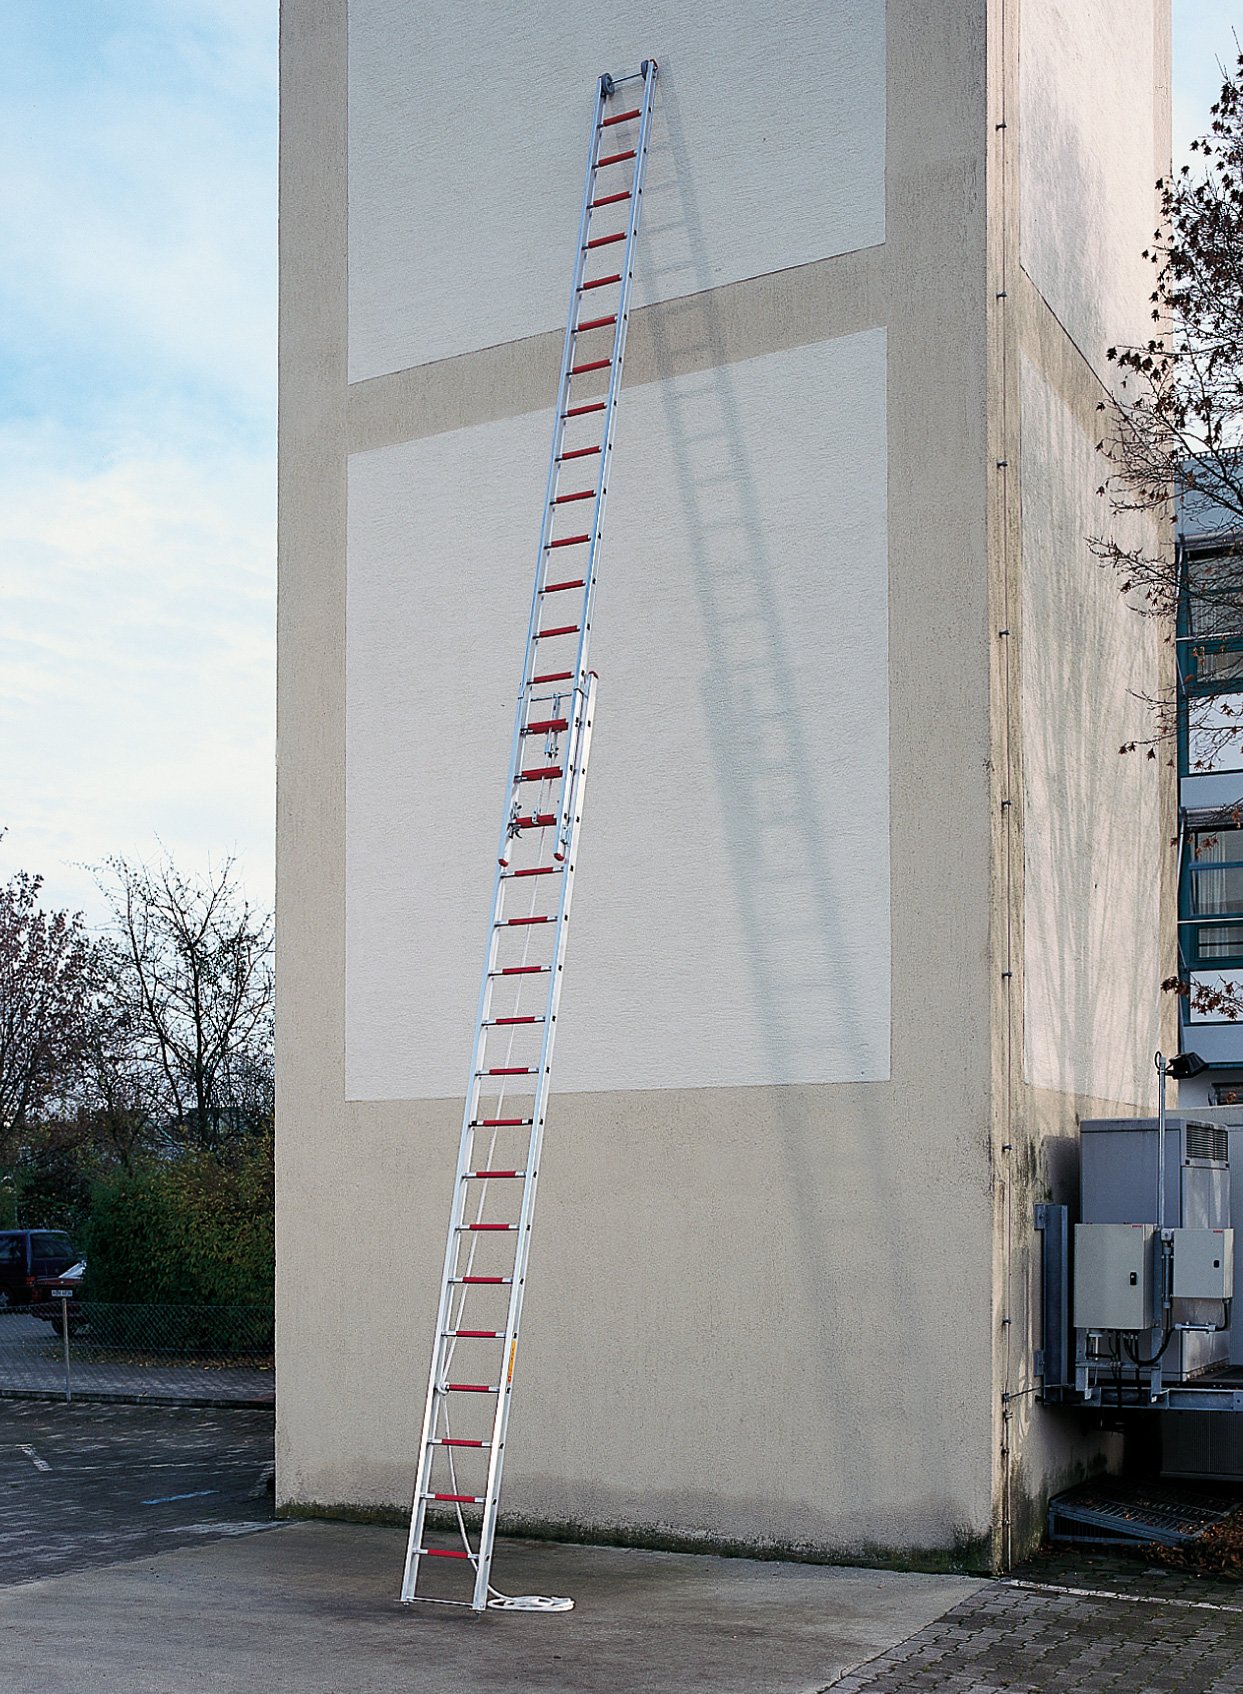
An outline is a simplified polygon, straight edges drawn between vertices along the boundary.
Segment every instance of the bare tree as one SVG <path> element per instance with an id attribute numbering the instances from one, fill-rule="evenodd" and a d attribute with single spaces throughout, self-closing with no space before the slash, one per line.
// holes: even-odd
<path id="1" fill-rule="evenodd" d="M 272 1099 L 273 926 L 270 914 L 256 910 L 240 891 L 233 859 L 202 877 L 186 876 L 166 855 L 154 866 L 120 857 L 110 858 L 96 874 L 116 921 L 116 939 L 104 943 L 95 1057 L 110 1080 L 108 1098 L 124 1122 L 140 1115 L 174 1141 L 218 1152 L 233 1132 L 247 1130 L 270 1116 Z"/>
<path id="2" fill-rule="evenodd" d="M 91 992 L 93 950 L 79 914 L 41 910 L 38 901 L 42 878 L 20 871 L 0 888 L 0 1148 L 7 1157 L 34 1117 L 72 1086 L 74 1067 L 80 1055 Z"/>
<path id="3" fill-rule="evenodd" d="M 1153 265 L 1152 336 L 1145 344 L 1108 350 L 1121 375 L 1115 396 L 1099 403 L 1106 429 L 1098 447 L 1110 465 L 1103 488 L 1115 515 L 1138 512 L 1157 515 L 1167 542 L 1149 550 L 1106 536 L 1093 542 L 1096 554 L 1117 571 L 1121 588 L 1140 612 L 1163 620 L 1172 640 L 1179 604 L 1188 609 L 1199 648 L 1185 643 L 1179 661 L 1188 665 L 1243 632 L 1243 559 L 1237 542 L 1214 549 L 1211 557 L 1178 556 L 1171 542 L 1179 509 L 1221 531 L 1243 533 L 1243 54 L 1211 107 L 1210 133 L 1190 144 L 1200 160 L 1159 183 L 1161 223 L 1144 255 Z M 1215 712 L 1193 700 L 1190 705 L 1201 759 L 1206 763 L 1243 732 L 1233 707 L 1218 703 Z M 1147 744 L 1150 754 L 1177 729 L 1177 693 L 1152 699 L 1153 735 L 1121 750 Z"/>

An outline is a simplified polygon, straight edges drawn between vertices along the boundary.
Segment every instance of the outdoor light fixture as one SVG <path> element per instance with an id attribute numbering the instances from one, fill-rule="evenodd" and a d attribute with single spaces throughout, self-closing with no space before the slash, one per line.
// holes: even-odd
<path id="1" fill-rule="evenodd" d="M 1185 1052 L 1168 1061 L 1166 1065 L 1166 1075 L 1176 1080 L 1188 1079 L 1199 1074 L 1208 1068 L 1208 1063 L 1194 1052 Z"/>

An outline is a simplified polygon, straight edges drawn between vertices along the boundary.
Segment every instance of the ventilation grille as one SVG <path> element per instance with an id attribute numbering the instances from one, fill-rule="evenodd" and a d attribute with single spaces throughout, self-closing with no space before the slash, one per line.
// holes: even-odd
<path id="1" fill-rule="evenodd" d="M 1199 1123 L 1188 1123 L 1185 1127 L 1185 1158 L 1224 1164 L 1228 1164 L 1228 1131 L 1224 1126 Z"/>

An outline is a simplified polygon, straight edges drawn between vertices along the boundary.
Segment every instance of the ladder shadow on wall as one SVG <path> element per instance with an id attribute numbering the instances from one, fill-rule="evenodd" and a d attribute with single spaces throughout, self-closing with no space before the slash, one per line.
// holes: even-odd
<path id="1" fill-rule="evenodd" d="M 647 308 L 634 328 L 649 340 L 660 388 L 694 587 L 709 661 L 701 686 L 740 928 L 767 1065 L 775 1079 L 797 1075 L 801 1056 L 790 1040 L 792 994 L 854 1047 L 864 1037 L 851 981 L 855 960 L 841 917 L 851 892 L 840 884 L 827 846 L 834 830 L 818 798 L 808 725 L 782 691 L 793 669 L 757 487 L 686 151 L 673 79 L 665 77 L 661 95 L 663 171 L 650 186 L 639 276 L 647 293 L 676 290 L 676 297 Z M 825 1422 L 848 1417 L 852 1438 L 825 1442 L 814 1456 L 820 1474 L 840 1454 L 840 1475 L 809 1494 L 838 1498 L 855 1522 L 866 1519 L 857 1479 L 893 1462 L 892 1423 L 873 1426 L 862 1412 L 877 1390 L 860 1393 L 860 1373 L 877 1374 L 877 1336 L 867 1328 L 872 1312 L 888 1311 L 897 1348 L 943 1305 L 932 1277 L 917 1278 L 906 1256 L 884 1248 L 883 1227 L 916 1201 L 899 1191 L 904 1178 L 888 1151 L 892 1083 L 842 1083 L 850 1092 L 839 1115 L 822 1085 L 765 1088 L 763 1130 L 780 1138 L 771 1151 L 770 1191 L 779 1193 L 793 1232 L 773 1289 L 799 1313 L 800 1348 L 817 1354 L 804 1379 L 816 1393 L 833 1386 L 822 1403 Z M 913 1397 L 904 1421 L 909 1467 L 938 1477 L 931 1440 L 924 1451 L 918 1431 L 936 1428 Z M 869 1312 L 851 1314 L 842 1269 L 849 1285 L 870 1287 Z M 947 1511 L 939 1495 L 913 1513 L 932 1529 Z M 843 1547 L 842 1518 L 807 1529 Z M 792 980 L 787 941 L 793 929 L 803 938 L 797 980 Z M 888 1384 L 902 1384 L 909 1375 L 891 1360 L 882 1373 Z M 783 1219 L 753 1217 L 757 1236 L 780 1229 Z M 651 255 L 674 248 L 680 257 L 664 265 Z M 772 918 L 778 902 L 787 913 L 779 927 Z"/>

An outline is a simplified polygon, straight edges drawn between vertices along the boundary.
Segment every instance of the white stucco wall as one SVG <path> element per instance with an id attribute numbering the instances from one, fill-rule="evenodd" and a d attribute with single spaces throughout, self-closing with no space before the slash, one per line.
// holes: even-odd
<path id="1" fill-rule="evenodd" d="M 591 656 L 601 682 L 558 1049 L 557 1088 L 565 1091 L 882 1080 L 890 1073 L 888 581 L 884 331 L 876 330 L 628 391 L 620 426 Z M 350 464 L 347 653 L 347 1095 L 352 1098 L 455 1098 L 463 1089 L 485 934 L 530 585 L 551 414 L 539 412 L 353 456 Z"/>
<path id="2" fill-rule="evenodd" d="M 1095 560 L 1087 541 L 1108 519 L 1094 491 L 1101 477 L 1093 436 L 1032 364 L 1025 361 L 1022 376 L 1022 736 L 1024 771 L 1025 1080 L 1039 1087 L 1140 1106 L 1149 1099 L 1152 1053 L 1159 1043 L 1161 884 L 1159 857 L 1164 845 L 1160 769 L 1142 753 L 1119 755 L 1117 748 L 1145 732 L 1147 707 L 1133 693 L 1156 688 L 1159 630 L 1123 601 L 1114 575 Z"/>
<path id="3" fill-rule="evenodd" d="M 634 304 L 669 298 L 880 242 L 884 239 L 885 0 L 773 0 L 762 8 L 710 0 L 635 0 L 621 9 L 575 4 L 543 17 L 529 5 L 499 6 L 492 0 L 462 0 L 449 11 L 396 0 L 352 0 L 349 38 L 349 376 L 355 381 L 547 330 L 564 322 L 595 78 L 606 69 L 620 75 L 654 56 L 662 68 L 645 201 L 644 242 Z"/>
<path id="4" fill-rule="evenodd" d="M 1153 268 L 1140 256 L 1152 237 L 1155 216 L 1154 181 L 1166 166 L 1156 153 L 1152 91 L 1157 65 L 1153 7 L 1142 0 L 1022 0 L 1019 49 L 1020 254 L 1022 265 L 1079 349 L 1101 376 L 1107 371 L 1106 350 L 1112 344 L 1145 341 L 1152 330 L 1146 302 L 1153 286 Z"/>

